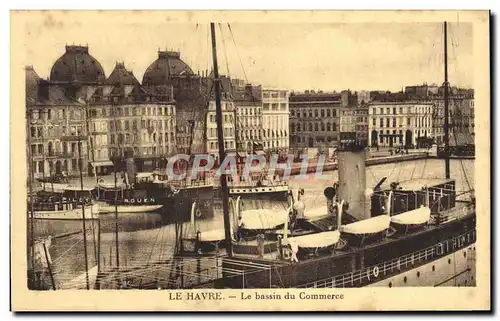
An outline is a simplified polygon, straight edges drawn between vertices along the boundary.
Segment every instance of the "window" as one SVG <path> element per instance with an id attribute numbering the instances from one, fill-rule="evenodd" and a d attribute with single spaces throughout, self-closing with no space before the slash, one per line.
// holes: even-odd
<path id="1" fill-rule="evenodd" d="M 384 123 L 383 120 L 385 119 L 381 118 L 380 119 L 380 127 L 384 127 Z"/>
<path id="2" fill-rule="evenodd" d="M 380 114 L 383 114 L 383 108 L 380 108 Z"/>
<path id="3" fill-rule="evenodd" d="M 386 108 L 386 113 L 389 114 L 390 114 L 390 108 Z"/>
<path id="4" fill-rule="evenodd" d="M 396 118 L 393 118 L 393 127 L 396 127 Z"/>
<path id="5" fill-rule="evenodd" d="M 407 124 L 408 126 L 411 125 L 411 120 L 408 116 L 407 120 Z"/>
<path id="6" fill-rule="evenodd" d="M 301 127 L 300 123 L 298 124 L 297 125 L 297 132 L 300 132 L 301 131 Z"/>
<path id="7" fill-rule="evenodd" d="M 309 131 L 312 132 L 313 131 L 313 127 L 312 123 L 309 123 Z"/>
<path id="8" fill-rule="evenodd" d="M 325 117 L 325 111 L 323 108 L 321 111 L 321 116 L 322 118 Z"/>
<path id="9" fill-rule="evenodd" d="M 291 117 L 295 117 L 295 112 L 293 109 L 291 112 Z"/>
<path id="10" fill-rule="evenodd" d="M 111 144 L 115 144 L 115 135 L 113 134 L 110 135 L 110 140 Z"/>
<path id="11" fill-rule="evenodd" d="M 321 131 L 325 131 L 325 124 L 323 123 L 321 123 Z"/>
<path id="12" fill-rule="evenodd" d="M 295 132 L 295 124 L 292 123 L 291 126 L 291 131 L 292 133 Z"/>
<path id="13" fill-rule="evenodd" d="M 331 124 L 329 123 L 327 123 L 327 131 L 330 132 L 331 130 Z"/>
<path id="14" fill-rule="evenodd" d="M 286 110 L 286 104 L 284 103 L 280 103 L 280 109 L 282 110 Z"/>
<path id="15" fill-rule="evenodd" d="M 373 126 L 376 126 L 376 120 L 377 119 L 373 118 Z"/>
<path id="16" fill-rule="evenodd" d="M 393 107 L 393 114 L 396 114 L 396 109 L 397 108 Z"/>
<path id="17" fill-rule="evenodd" d="M 309 110 L 309 117 L 313 117 L 313 111 L 311 110 Z"/>
<path id="18" fill-rule="evenodd" d="M 336 123 L 333 123 L 332 126 L 333 126 L 332 131 L 336 131 Z"/>
<path id="19" fill-rule="evenodd" d="M 336 117 L 336 111 L 334 108 L 333 113 L 333 117 Z"/>

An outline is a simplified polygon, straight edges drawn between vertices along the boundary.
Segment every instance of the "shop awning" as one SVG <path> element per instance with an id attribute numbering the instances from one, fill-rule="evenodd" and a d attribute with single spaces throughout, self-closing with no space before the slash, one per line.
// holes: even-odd
<path id="1" fill-rule="evenodd" d="M 244 157 L 248 156 L 247 155 L 247 153 L 245 152 L 238 152 L 238 156 L 243 158 Z"/>
<path id="2" fill-rule="evenodd" d="M 264 156 L 265 154 L 265 152 L 263 151 L 255 151 L 255 154 L 258 155 Z"/>
<path id="3" fill-rule="evenodd" d="M 91 165 L 94 167 L 112 166 L 114 165 L 112 161 L 108 160 L 104 161 L 91 162 Z"/>

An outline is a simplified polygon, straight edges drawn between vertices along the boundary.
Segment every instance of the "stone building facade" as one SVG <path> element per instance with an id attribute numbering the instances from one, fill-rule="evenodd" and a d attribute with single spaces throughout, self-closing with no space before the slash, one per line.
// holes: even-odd
<path id="1" fill-rule="evenodd" d="M 113 158 L 130 155 L 136 158 L 139 171 L 145 166 L 153 168 L 176 150 L 176 106 L 173 96 L 173 86 L 165 87 L 163 92 L 142 86 L 132 73 L 126 69 L 124 63 L 117 63 L 111 74 L 107 78 L 100 63 L 90 55 L 88 47 L 82 46 L 66 46 L 65 52 L 54 64 L 47 80 L 41 79 L 30 65 L 26 70 L 26 99 L 29 141 L 30 147 L 28 155 L 32 158 L 31 167 L 37 178 L 63 174 L 74 176 L 81 172 L 91 175 L 96 173 L 101 174 L 110 172 L 114 166 Z M 81 147 L 81 155 L 78 156 L 78 142 Z M 78 166 L 80 156 L 82 160 L 82 166 Z"/>
<path id="2" fill-rule="evenodd" d="M 434 104 L 430 102 L 409 101 L 395 102 L 376 102 L 372 101 L 368 106 L 369 119 L 368 120 L 368 141 L 370 146 L 374 147 L 378 146 L 382 147 L 411 146 L 417 147 L 418 138 L 433 138 L 433 124 Z"/>
<path id="3" fill-rule="evenodd" d="M 289 99 L 290 93 L 286 90 L 264 89 L 262 91 L 262 115 L 263 143 L 264 150 L 269 151 L 286 151 L 289 147 L 289 120 L 290 116 L 289 109 Z"/>
<path id="4" fill-rule="evenodd" d="M 233 86 L 232 95 L 235 106 L 235 119 L 236 141 L 236 149 L 241 155 L 252 154 L 258 150 L 263 150 L 264 134 L 263 125 L 262 102 L 261 86 L 253 86 L 249 84 L 245 85 L 240 82 L 234 82 Z"/>
<path id="5" fill-rule="evenodd" d="M 341 106 L 341 95 L 338 93 L 327 93 L 321 92 L 307 91 L 303 93 L 292 93 L 290 96 L 290 132 L 291 136 L 290 145 L 295 148 L 314 147 L 332 147 L 338 145 L 339 133 L 339 114 Z"/>

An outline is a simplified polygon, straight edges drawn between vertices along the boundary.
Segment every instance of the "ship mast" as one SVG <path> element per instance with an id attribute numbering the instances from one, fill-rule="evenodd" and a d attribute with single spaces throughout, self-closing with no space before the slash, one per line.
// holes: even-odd
<path id="1" fill-rule="evenodd" d="M 444 117 L 444 127 L 445 161 L 445 169 L 446 179 L 450 179 L 450 168 L 449 147 L 449 107 L 448 102 L 449 96 L 448 98 L 449 92 L 448 74 L 447 43 L 447 23 L 445 20 L 444 25 Z"/>
<path id="2" fill-rule="evenodd" d="M 215 23 L 210 23 L 211 29 L 212 50 L 213 56 L 214 79 L 215 89 L 216 117 L 217 133 L 219 148 L 219 167 L 225 158 L 225 153 L 223 131 L 222 116 L 221 103 L 220 82 L 218 70 L 217 55 L 216 48 L 215 27 Z M 220 175 L 220 180 L 222 195 L 225 238 L 227 252 L 229 257 L 232 257 L 232 241 L 230 229 L 229 212 L 229 195 L 226 177 L 226 174 Z"/>
<path id="3" fill-rule="evenodd" d="M 28 268 L 32 270 L 33 280 L 34 281 L 35 272 L 34 237 L 34 211 L 33 188 L 34 174 L 33 163 L 29 163 L 29 191 L 30 207 L 28 220 L 29 222 L 29 232 L 28 251 L 30 258 Z M 31 120 L 31 114 L 32 110 L 28 107 L 27 109 L 28 127 L 27 135 L 28 141 L 28 149 L 27 154 L 29 158 L 28 162 L 33 158 L 31 151 L 31 132 L 30 128 Z"/>

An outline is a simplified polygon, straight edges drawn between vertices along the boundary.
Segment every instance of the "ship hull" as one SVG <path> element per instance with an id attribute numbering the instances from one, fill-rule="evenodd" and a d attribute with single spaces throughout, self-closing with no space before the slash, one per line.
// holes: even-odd
<path id="1" fill-rule="evenodd" d="M 175 218 L 175 220 L 186 221 L 191 219 L 191 207 L 195 201 L 198 205 L 199 220 L 206 219 L 210 219 L 214 217 L 214 207 L 217 207 L 217 201 L 214 202 L 215 195 L 214 194 L 214 189 L 212 185 L 207 185 L 205 186 L 197 186 L 180 188 L 178 193 L 169 204 L 168 206 L 165 206 L 164 211 L 169 217 Z"/>
<path id="2" fill-rule="evenodd" d="M 394 287 L 417 286 L 423 287 L 454 286 L 458 287 L 463 286 L 476 286 L 476 245 L 474 243 L 469 246 L 438 259 L 413 269 L 408 270 L 402 273 L 389 277 L 377 282 L 367 285 L 369 287 Z"/>
<path id="3" fill-rule="evenodd" d="M 129 205 L 131 206 L 125 205 L 118 205 L 115 210 L 115 206 L 106 204 L 107 205 L 101 205 L 99 209 L 99 214 L 104 214 L 115 213 L 115 211 L 119 213 L 145 213 L 156 212 L 160 210 L 163 206 L 164 205 Z"/>
<path id="4" fill-rule="evenodd" d="M 34 219 L 39 220 L 83 220 L 83 215 L 81 207 L 69 210 L 53 211 L 34 211 L 33 215 Z M 99 219 L 99 205 L 95 204 L 91 206 L 85 206 L 85 219 Z"/>
<path id="5" fill-rule="evenodd" d="M 387 286 L 392 278 L 397 278 L 414 270 L 423 267 L 432 262 L 443 259 L 451 266 L 455 267 L 460 254 L 466 259 L 476 255 L 467 252 L 470 247 L 474 250 L 476 237 L 475 222 L 475 215 L 460 220 L 434 227 L 405 236 L 365 245 L 361 248 L 356 249 L 352 248 L 327 256 L 305 259 L 293 264 L 288 261 L 271 262 L 264 260 L 255 260 L 255 258 L 235 257 L 243 262 L 256 262 L 271 267 L 262 271 L 245 272 L 245 277 L 228 275 L 215 281 L 213 286 L 224 288 L 292 288 L 345 287 L 361 287 L 378 284 L 382 286 Z M 446 282 L 451 277 L 450 273 L 443 273 L 435 283 Z M 229 261 L 222 264 L 229 269 L 239 269 Z M 463 272 L 457 268 L 457 273 Z M 421 270 L 420 277 L 424 278 Z M 468 271 L 462 275 L 469 275 Z"/>

